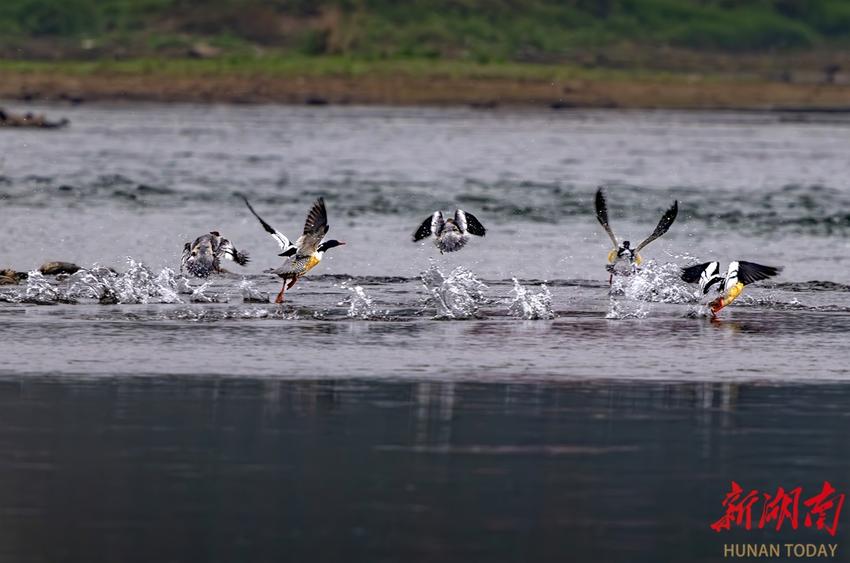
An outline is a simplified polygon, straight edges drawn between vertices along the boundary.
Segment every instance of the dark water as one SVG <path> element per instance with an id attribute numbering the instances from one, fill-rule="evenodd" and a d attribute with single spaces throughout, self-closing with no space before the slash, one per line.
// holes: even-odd
<path id="1" fill-rule="evenodd" d="M 712 561 L 721 559 L 724 542 L 814 542 L 847 544 L 846 526 L 834 537 L 808 529 L 716 533 L 708 527 L 723 514 L 721 502 L 733 478 L 743 486 L 773 493 L 778 486 L 802 486 L 806 497 L 819 491 L 824 478 L 845 492 L 849 469 L 847 395 L 845 386 L 775 386 L 754 384 L 589 382 L 530 384 L 526 383 L 370 382 L 334 379 L 298 382 L 247 379 L 181 378 L 131 379 L 118 377 L 88 380 L 21 379 L 0 384 L 0 560 L 24 562 L 87 561 L 658 561 Z"/>
<path id="2" fill-rule="evenodd" d="M 70 277 L 40 278 L 0 289 L 0 513 L 0 561 L 496 560 L 718 560 L 724 541 L 831 541 L 821 532 L 717 534 L 709 529 L 731 480 L 763 490 L 802 485 L 810 494 L 826 479 L 841 489 L 847 484 L 848 338 L 850 331 L 850 123 L 780 115 L 672 112 L 484 112 L 456 109 L 317 108 L 135 105 L 46 108 L 74 121 L 66 131 L 0 131 L 0 265 L 27 272 L 47 260 L 71 260 L 87 269 Z M 245 193 L 271 223 L 294 236 L 312 199 L 326 197 L 333 237 L 347 241 L 290 292 L 282 308 L 268 302 L 280 287 L 264 270 L 277 265 L 277 250 L 236 196 Z M 752 286 L 713 323 L 691 289 L 678 281 L 678 266 L 709 259 L 746 259 L 785 267 L 777 280 Z M 681 212 L 669 234 L 646 250 L 646 270 L 610 294 L 603 266 L 608 244 L 592 213 L 593 191 L 607 184 L 615 232 L 641 240 L 674 198 Z M 215 228 L 253 256 L 252 264 L 204 282 L 177 275 L 183 243 Z M 490 230 L 460 253 L 440 257 L 432 246 L 411 244 L 408 236 L 432 210 L 459 206 L 476 214 Z"/>

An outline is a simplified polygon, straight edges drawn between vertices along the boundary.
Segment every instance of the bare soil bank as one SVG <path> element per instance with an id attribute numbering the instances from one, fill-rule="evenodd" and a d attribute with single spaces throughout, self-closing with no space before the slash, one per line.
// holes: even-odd
<path id="1" fill-rule="evenodd" d="M 82 101 L 121 100 L 168 102 L 330 104 L 447 105 L 469 105 L 481 107 L 510 106 L 534 106 L 604 108 L 783 109 L 850 110 L 850 85 L 691 79 L 687 78 L 583 79 L 560 81 L 530 78 L 393 75 L 323 76 L 237 75 L 217 74 L 184 76 L 162 73 L 99 73 L 82 75 L 71 73 L 6 70 L 0 70 L 0 98 L 26 100 L 63 100 Z"/>

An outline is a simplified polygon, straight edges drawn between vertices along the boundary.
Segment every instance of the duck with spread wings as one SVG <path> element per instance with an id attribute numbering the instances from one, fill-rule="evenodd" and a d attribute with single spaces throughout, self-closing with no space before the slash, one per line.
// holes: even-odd
<path id="1" fill-rule="evenodd" d="M 300 278 L 319 264 L 328 249 L 346 244 L 337 240 L 324 240 L 329 229 L 325 204 L 323 198 L 316 200 L 308 213 L 302 235 L 293 243 L 282 233 L 273 227 L 260 217 L 249 203 L 247 199 L 243 198 L 250 211 L 259 221 L 265 230 L 278 243 L 282 251 L 279 255 L 285 258 L 284 263 L 278 268 L 271 271 L 283 280 L 282 288 L 274 303 L 283 303 L 285 289 L 291 289 Z"/>
<path id="2" fill-rule="evenodd" d="M 644 240 L 635 248 L 631 247 L 630 241 L 626 240 L 619 243 L 609 224 L 606 198 L 601 187 L 596 191 L 595 202 L 596 217 L 613 243 L 613 248 L 608 255 L 608 263 L 605 269 L 610 273 L 609 284 L 613 281 L 613 275 L 622 275 L 626 276 L 635 273 L 642 260 L 639 252 L 652 242 L 665 234 L 676 219 L 678 212 L 678 202 L 674 201 L 673 205 L 665 212 L 652 234 Z"/>
<path id="3" fill-rule="evenodd" d="M 439 249 L 441 254 L 445 252 L 453 252 L 459 250 L 465 246 L 469 240 L 469 235 L 484 237 L 486 233 L 486 229 L 475 216 L 460 209 L 456 209 L 453 217 L 445 219 L 441 210 L 434 212 L 431 217 L 427 218 L 414 233 L 412 238 L 415 243 L 429 237 L 433 237 L 435 246 Z"/>
<path id="4" fill-rule="evenodd" d="M 701 294 L 706 295 L 713 289 L 720 295 L 709 303 L 709 308 L 713 316 L 740 296 L 745 286 L 755 282 L 773 277 L 781 273 L 781 267 L 768 266 L 746 261 L 733 261 L 729 265 L 725 275 L 720 275 L 720 262 L 714 261 L 690 266 L 682 269 L 681 279 L 687 283 L 699 283 Z"/>

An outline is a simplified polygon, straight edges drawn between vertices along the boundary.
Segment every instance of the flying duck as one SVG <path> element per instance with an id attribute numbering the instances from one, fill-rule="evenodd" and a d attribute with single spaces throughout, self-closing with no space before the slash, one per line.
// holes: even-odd
<path id="1" fill-rule="evenodd" d="M 282 250 L 279 256 L 285 257 L 284 264 L 271 272 L 283 279 L 283 285 L 274 303 L 283 303 L 285 290 L 292 288 L 299 279 L 318 264 L 327 250 L 346 243 L 336 240 L 323 241 L 329 229 L 325 204 L 323 198 L 319 198 L 312 206 L 307 217 L 302 235 L 293 243 L 286 236 L 263 220 L 255 211 L 246 198 L 242 197 L 251 212 L 259 221 L 265 230 L 278 243 Z"/>
<path id="2" fill-rule="evenodd" d="M 445 252 L 453 252 L 459 250 L 465 246 L 469 239 L 469 234 L 483 237 L 486 233 L 486 229 L 475 216 L 460 209 L 456 209 L 453 218 L 445 219 L 441 211 L 434 212 L 432 216 L 426 219 L 413 234 L 413 241 L 417 242 L 430 236 L 434 236 L 434 244 L 439 249 L 441 254 Z"/>
<path id="3" fill-rule="evenodd" d="M 216 231 L 212 231 L 208 234 L 201 235 L 192 242 L 185 243 L 181 260 L 181 273 L 185 270 L 191 275 L 203 278 L 207 277 L 212 273 L 223 273 L 220 263 L 222 258 L 231 260 L 244 267 L 249 261 L 248 253 L 238 251 L 230 241 L 224 238 Z"/>
<path id="4" fill-rule="evenodd" d="M 706 295 L 713 288 L 719 293 L 718 297 L 710 302 L 709 307 L 713 316 L 730 304 L 742 293 L 744 287 L 754 282 L 770 278 L 777 275 L 781 271 L 781 267 L 767 266 L 745 261 L 734 261 L 729 264 L 725 276 L 720 276 L 720 263 L 715 261 L 690 266 L 682 269 L 681 279 L 687 283 L 699 283 L 702 294 Z"/>
<path id="5" fill-rule="evenodd" d="M 610 273 L 609 284 L 613 281 L 613 275 L 629 275 L 635 272 L 642 261 L 639 252 L 649 244 L 666 233 L 677 217 L 678 211 L 678 202 L 674 199 L 674 204 L 665 212 L 652 234 L 644 240 L 635 248 L 631 247 L 630 241 L 626 240 L 619 244 L 609 224 L 606 199 L 601 187 L 596 191 L 595 202 L 596 217 L 613 243 L 613 248 L 608 255 L 608 264 L 605 269 Z"/>

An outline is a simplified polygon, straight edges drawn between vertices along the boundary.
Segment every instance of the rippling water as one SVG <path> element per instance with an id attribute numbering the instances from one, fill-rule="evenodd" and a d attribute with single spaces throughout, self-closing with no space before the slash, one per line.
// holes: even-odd
<path id="1" fill-rule="evenodd" d="M 0 288 L 0 480 L 1 559 L 21 561 L 93 560 L 88 545 L 98 545 L 104 560 L 271 560 L 284 551 L 304 560 L 609 560 L 718 560 L 723 541 L 707 529 L 732 478 L 765 488 L 841 480 L 846 473 L 847 342 L 850 330 L 850 123 L 768 114 L 668 112 L 558 112 L 427 109 L 106 105 L 46 109 L 69 116 L 74 124 L 64 131 L 0 131 L 0 265 L 32 273 L 26 282 Z M 269 303 L 280 285 L 266 270 L 278 265 L 277 249 L 236 196 L 244 193 L 269 222 L 295 236 L 313 199 L 326 197 L 332 237 L 347 241 L 290 291 L 282 307 Z M 678 266 L 709 259 L 744 259 L 785 267 L 780 278 L 752 286 L 713 323 L 692 291 L 678 280 Z M 680 201 L 680 217 L 670 232 L 643 252 L 649 262 L 641 274 L 608 288 L 604 263 L 609 246 L 592 213 L 592 194 L 599 183 L 607 186 L 614 231 L 636 242 L 646 236 L 674 198 Z M 218 230 L 253 257 L 249 266 L 202 282 L 178 274 L 182 244 L 209 230 Z M 411 244 L 410 233 L 436 208 L 472 211 L 490 230 L 459 253 L 441 256 L 431 244 Z M 85 269 L 70 276 L 42 276 L 33 270 L 47 260 L 74 261 Z M 148 548 L 164 536 L 176 537 L 155 554 Z"/>
<path id="2" fill-rule="evenodd" d="M 109 267 L 125 277 L 115 300 L 79 288 L 79 279 L 46 281 L 58 290 L 44 292 L 38 281 L 0 292 L 3 329 L 18 349 L 1 370 L 13 374 L 31 370 L 81 374 L 119 371 L 143 374 L 194 372 L 201 360 L 207 373 L 297 378 L 323 376 L 553 377 L 728 378 L 844 378 L 843 343 L 850 320 L 848 230 L 850 226 L 850 123 L 794 120 L 768 114 L 661 112 L 524 112 L 424 109 L 120 105 L 55 109 L 74 120 L 67 132 L 5 131 L 0 136 L 0 191 L 7 234 L 1 264 L 26 271 L 47 260 L 71 260 L 87 268 Z M 261 272 L 277 265 L 277 249 L 235 195 L 245 193 L 268 220 L 289 235 L 297 234 L 309 203 L 320 194 L 327 199 L 332 236 L 347 241 L 293 289 L 284 308 L 262 302 L 279 290 L 275 278 Z M 697 314 L 693 291 L 676 280 L 676 266 L 713 258 L 750 260 L 785 266 L 782 278 L 752 287 L 714 324 Z M 653 262 L 645 275 L 608 294 L 603 266 L 608 243 L 591 213 L 592 194 L 597 184 L 607 184 L 614 231 L 635 241 L 645 237 L 673 198 L 680 199 L 681 215 L 669 234 L 644 252 Z M 232 275 L 161 291 L 143 285 L 178 268 L 183 242 L 215 228 L 254 257 L 247 269 L 232 265 Z M 411 244 L 409 234 L 432 210 L 457 206 L 473 211 L 490 230 L 454 255 L 440 256 L 430 244 Z M 303 361 L 317 349 L 325 351 L 320 362 Z"/>

